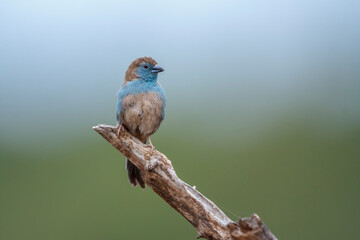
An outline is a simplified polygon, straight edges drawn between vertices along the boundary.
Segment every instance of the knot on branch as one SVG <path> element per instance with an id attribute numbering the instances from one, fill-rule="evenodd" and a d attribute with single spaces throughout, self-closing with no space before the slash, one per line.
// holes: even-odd
<path id="1" fill-rule="evenodd" d="M 257 214 L 253 214 L 251 217 L 247 217 L 239 219 L 238 223 L 233 222 L 228 224 L 231 236 L 233 240 L 275 240 L 277 239 L 270 231 L 261 220 Z"/>

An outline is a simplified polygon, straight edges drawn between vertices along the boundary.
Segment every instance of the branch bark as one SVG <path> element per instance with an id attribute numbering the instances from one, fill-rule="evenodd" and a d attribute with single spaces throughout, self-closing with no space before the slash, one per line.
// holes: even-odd
<path id="1" fill-rule="evenodd" d="M 234 222 L 229 218 L 212 202 L 195 189 L 178 178 L 172 165 L 170 160 L 162 153 L 148 147 L 130 134 L 125 130 L 120 131 L 120 136 L 117 135 L 117 130 L 114 126 L 100 124 L 92 128 L 103 137 L 141 170 L 142 177 L 146 184 L 172 207 L 188 220 L 196 229 L 198 233 L 197 238 L 204 238 L 210 240 L 275 240 L 276 238 L 255 213 L 249 218 L 241 218 L 238 222 Z"/>

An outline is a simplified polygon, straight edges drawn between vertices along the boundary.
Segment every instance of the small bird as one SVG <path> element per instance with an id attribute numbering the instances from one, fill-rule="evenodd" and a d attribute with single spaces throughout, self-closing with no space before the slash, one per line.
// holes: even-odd
<path id="1" fill-rule="evenodd" d="M 144 143 L 148 140 L 150 148 L 154 149 L 150 139 L 151 135 L 156 132 L 164 118 L 164 113 L 166 102 L 166 96 L 164 90 L 157 80 L 158 76 L 158 73 L 164 71 L 164 69 L 157 65 L 156 61 L 150 57 L 142 57 L 133 61 L 129 66 L 125 75 L 125 80 L 117 95 L 117 99 L 116 116 L 118 133 L 119 135 L 122 128 L 127 129 L 130 133 Z M 145 188 L 145 184 L 141 176 L 140 170 L 126 158 L 126 166 L 130 183 L 134 186 L 138 184 L 143 188 Z"/>

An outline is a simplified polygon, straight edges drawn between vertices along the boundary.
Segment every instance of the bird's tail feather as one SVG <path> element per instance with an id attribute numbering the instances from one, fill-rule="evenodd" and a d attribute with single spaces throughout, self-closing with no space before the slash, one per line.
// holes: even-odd
<path id="1" fill-rule="evenodd" d="M 127 159 L 126 160 L 126 166 L 128 173 L 128 178 L 131 184 L 131 185 L 135 186 L 138 184 L 143 188 L 145 188 L 145 184 L 141 176 L 141 174 L 140 169 L 139 169 L 131 162 Z"/>

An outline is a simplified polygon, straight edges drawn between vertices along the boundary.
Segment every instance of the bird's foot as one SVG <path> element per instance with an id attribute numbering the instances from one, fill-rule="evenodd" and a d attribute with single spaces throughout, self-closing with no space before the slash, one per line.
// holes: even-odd
<path id="1" fill-rule="evenodd" d="M 149 148 L 152 154 L 153 152 L 154 154 L 155 148 L 153 145 L 149 144 L 143 146 L 146 148 Z"/>
<path id="2" fill-rule="evenodd" d="M 148 137 L 149 144 L 144 146 L 151 149 L 151 151 L 153 151 L 155 150 L 155 148 L 152 143 L 150 137 Z"/>
<path id="3" fill-rule="evenodd" d="M 149 148 L 150 148 L 150 150 L 154 151 L 155 149 L 155 147 L 151 144 L 146 144 L 148 145 L 144 145 L 144 147 Z"/>
<path id="4" fill-rule="evenodd" d="M 120 135 L 121 131 L 125 130 L 124 129 L 124 126 L 121 124 L 119 124 L 116 126 L 117 130 L 117 135 L 120 139 Z"/>

